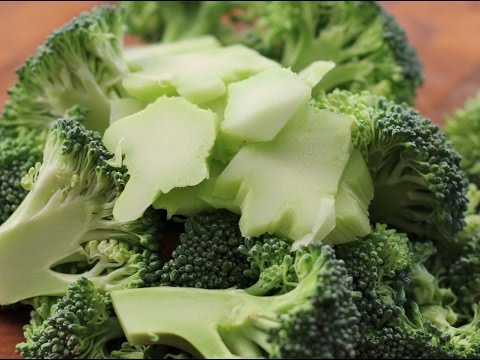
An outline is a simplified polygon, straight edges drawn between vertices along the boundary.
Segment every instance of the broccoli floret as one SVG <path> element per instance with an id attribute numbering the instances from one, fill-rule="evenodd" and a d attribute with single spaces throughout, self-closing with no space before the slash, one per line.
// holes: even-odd
<path id="1" fill-rule="evenodd" d="M 422 66 L 414 49 L 409 43 L 404 31 L 392 16 L 386 13 L 382 6 L 373 1 L 261 1 L 255 2 L 247 1 L 159 2 L 142 1 L 138 2 L 125 2 L 127 23 L 131 32 L 150 40 L 170 41 L 208 34 L 216 36 L 225 45 L 242 43 L 296 71 L 301 70 L 316 60 L 332 60 L 338 65 L 324 77 L 315 90 L 329 91 L 338 88 L 348 89 L 356 92 L 367 89 L 377 94 L 384 95 L 398 101 L 413 102 L 417 87 L 423 83 Z"/>
<path id="2" fill-rule="evenodd" d="M 432 359 L 458 358 L 459 352 L 455 352 L 455 349 L 450 341 L 450 337 L 444 333 L 429 321 L 422 316 L 417 306 L 413 303 L 411 314 L 407 315 L 404 309 L 400 308 L 398 315 L 392 323 L 380 329 L 372 329 L 362 332 L 362 339 L 357 350 L 357 358 L 370 359 Z"/>
<path id="3" fill-rule="evenodd" d="M 31 297 L 50 295 L 63 295 L 71 282 L 79 278 L 83 274 L 62 273 L 54 270 L 57 266 L 78 260 L 81 256 L 94 267 L 83 275 L 92 279 L 97 286 L 105 288 L 137 283 L 140 272 L 146 269 L 144 258 L 155 257 L 161 242 L 163 233 L 162 213 L 149 209 L 142 218 L 132 222 L 122 223 L 115 220 L 112 213 L 115 202 L 123 188 L 128 176 L 124 167 L 117 168 L 110 165 L 111 154 L 103 147 L 100 134 L 86 129 L 76 121 L 60 119 L 49 132 L 44 151 L 43 162 L 31 169 L 21 182 L 30 191 L 16 211 L 0 228 L 0 270 L 3 275 L 0 284 L 0 304 L 11 304 Z M 100 261 L 83 249 L 82 245 L 96 240 L 114 240 L 131 246 L 132 255 L 120 261 L 115 257 L 104 256 Z M 153 258 L 148 268 L 160 268 L 160 262 Z M 146 256 L 139 249 L 150 250 Z"/>
<path id="4" fill-rule="evenodd" d="M 480 232 L 471 237 L 457 258 L 447 268 L 444 280 L 447 286 L 451 288 L 458 298 L 458 302 L 455 307 L 456 311 L 467 316 L 473 316 L 472 305 L 476 304 L 480 304 Z"/>
<path id="5" fill-rule="evenodd" d="M 83 14 L 49 36 L 46 41 L 37 51 L 17 72 L 18 82 L 8 90 L 9 98 L 4 107 L 3 118 L 6 122 L 34 127 L 48 128 L 72 106 L 79 105 L 89 110 L 85 123 L 86 127 L 93 130 L 102 131 L 109 125 L 110 99 L 119 97 L 122 92 L 120 83 L 128 68 L 122 59 L 123 35 L 123 14 L 118 8 L 105 6 Z"/>
<path id="6" fill-rule="evenodd" d="M 333 250 L 326 246 L 313 245 L 301 248 L 295 253 L 294 266 L 299 284 L 292 290 L 283 295 L 261 296 L 251 295 L 242 290 L 210 290 L 190 288 L 161 287 L 115 291 L 111 293 L 115 310 L 130 344 L 150 344 L 155 343 L 171 345 L 206 358 L 251 358 L 265 356 L 272 358 L 354 358 L 354 349 L 359 335 L 358 312 L 354 304 L 350 278 L 342 261 L 336 259 Z"/>
<path id="7" fill-rule="evenodd" d="M 469 177 L 472 182 L 480 186 L 480 150 L 479 148 L 480 140 L 477 135 L 480 133 L 480 92 L 473 97 L 467 100 L 463 108 L 458 110 L 444 120 L 444 130 L 453 143 L 455 148 L 460 154 L 462 158 L 461 163 L 462 167 Z"/>
<path id="8" fill-rule="evenodd" d="M 28 171 L 33 166 L 42 159 L 44 145 L 46 137 L 46 130 L 29 129 L 25 127 L 19 127 L 14 129 L 9 129 L 9 137 L 2 138 L 0 141 L 0 225 L 7 220 L 21 203 L 27 194 L 26 190 L 21 187 L 21 180 Z"/>
<path id="9" fill-rule="evenodd" d="M 467 208 L 466 194 L 468 185 L 459 165 L 460 158 L 447 138 L 440 129 L 413 109 L 405 105 L 399 105 L 367 92 L 358 94 L 337 90 L 329 94 L 318 94 L 316 101 L 317 107 L 345 115 L 352 116 L 355 120 L 352 132 L 352 144 L 362 153 L 370 170 L 374 186 L 374 198 L 369 208 L 371 221 L 384 223 L 406 233 L 412 238 L 423 239 L 435 239 L 438 246 L 450 245 L 456 241 L 456 235 L 465 225 L 464 212 Z"/>
<path id="10" fill-rule="evenodd" d="M 370 234 L 365 237 L 352 242 L 339 245 L 335 248 L 337 256 L 345 261 L 348 272 L 353 278 L 353 288 L 363 295 L 356 300 L 357 305 L 362 317 L 362 328 L 380 329 L 396 316 L 397 308 L 401 307 L 406 300 L 405 295 L 405 288 L 409 281 L 409 270 L 412 264 L 413 257 L 409 245 L 409 240 L 407 236 L 392 229 L 388 229 L 386 225 L 377 224 Z"/>
<path id="11" fill-rule="evenodd" d="M 180 236 L 180 243 L 172 253 L 172 259 L 164 264 L 159 274 L 159 283 L 153 285 L 184 287 L 193 287 L 206 289 L 249 288 L 249 292 L 258 295 L 279 288 L 287 289 L 290 283 L 289 274 L 289 267 L 291 263 L 289 255 L 291 243 L 271 236 L 263 236 L 259 238 L 242 238 L 239 227 L 239 216 L 224 210 L 218 210 L 214 212 L 200 214 L 189 217 L 184 223 L 184 231 Z"/>
<path id="12" fill-rule="evenodd" d="M 221 22 L 221 18 L 228 15 L 230 11 L 241 3 L 237 1 L 163 1 L 162 3 L 154 1 L 123 1 L 122 5 L 125 10 L 126 18 L 125 20 L 129 33 L 139 36 L 149 41 L 154 41 L 171 42 L 182 39 L 197 37 L 206 34 L 219 35 L 224 27 Z M 226 27 L 225 30 L 232 31 Z"/>
<path id="13" fill-rule="evenodd" d="M 82 278 L 70 285 L 66 294 L 52 306 L 49 316 L 41 322 L 34 322 L 25 327 L 25 333 L 26 341 L 16 346 L 24 358 L 60 359 L 71 358 L 96 359 L 109 358 L 109 354 L 106 346 L 109 341 L 118 338 L 122 338 L 124 334 L 118 321 L 114 315 L 108 295 L 104 295 L 97 290 L 94 285 L 85 278 Z"/>

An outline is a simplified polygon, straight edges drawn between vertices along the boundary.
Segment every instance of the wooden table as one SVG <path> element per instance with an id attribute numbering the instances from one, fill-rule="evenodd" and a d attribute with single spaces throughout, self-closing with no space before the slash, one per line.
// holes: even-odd
<path id="1" fill-rule="evenodd" d="M 480 3 L 457 1 L 453 2 L 383 2 L 387 9 L 396 16 L 399 22 L 404 26 L 411 41 L 417 49 L 425 69 L 425 84 L 418 94 L 417 107 L 424 115 L 428 116 L 438 123 L 457 106 L 461 106 L 466 98 L 474 94 L 480 87 L 480 42 L 477 35 L 480 28 Z M 0 43 L 0 104 L 6 99 L 5 90 L 15 82 L 14 68 L 19 67 L 52 30 L 60 26 L 80 12 L 100 3 L 96 1 L 70 2 L 28 2 L 7 2 L 0 2 L 0 34 L 3 34 Z M 14 350 L 15 344 L 22 340 L 22 325 L 28 321 L 26 314 L 6 314 L 0 312 L 0 358 L 18 358 Z"/>

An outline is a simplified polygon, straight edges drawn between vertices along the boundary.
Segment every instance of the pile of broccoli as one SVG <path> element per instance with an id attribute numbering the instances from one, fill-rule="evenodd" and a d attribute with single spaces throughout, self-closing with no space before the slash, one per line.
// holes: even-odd
<path id="1" fill-rule="evenodd" d="M 422 78 L 422 66 L 399 24 L 376 2 L 310 2 L 183 1 L 177 2 L 126 2 L 121 6 L 104 6 L 83 14 L 52 34 L 18 72 L 18 80 L 10 90 L 0 122 L 0 312 L 30 310 L 31 320 L 24 328 L 25 340 L 16 347 L 23 358 L 78 359 L 291 358 L 480 358 L 480 350 L 480 149 L 476 130 L 480 125 L 480 100 L 472 99 L 440 128 L 411 107 Z M 150 43 L 124 48 L 124 29 Z"/>

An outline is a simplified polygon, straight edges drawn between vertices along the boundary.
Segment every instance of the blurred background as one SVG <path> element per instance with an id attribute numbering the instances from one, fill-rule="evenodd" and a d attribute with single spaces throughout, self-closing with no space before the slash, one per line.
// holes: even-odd
<path id="1" fill-rule="evenodd" d="M 396 17 L 398 21 L 406 30 L 408 37 L 415 47 L 424 66 L 425 82 L 423 88 L 418 92 L 417 107 L 422 113 L 438 123 L 455 108 L 462 105 L 465 99 L 480 89 L 480 42 L 477 35 L 480 27 L 480 2 L 458 1 L 445 2 L 435 1 L 415 1 L 411 2 L 393 1 L 381 1 L 388 11 Z M 6 98 L 6 91 L 15 81 L 15 69 L 21 65 L 27 57 L 33 54 L 36 48 L 52 30 L 62 25 L 80 12 L 102 3 L 101 1 L 25 1 L 19 2 L 7 1 L 0 3 L 0 105 Z"/>

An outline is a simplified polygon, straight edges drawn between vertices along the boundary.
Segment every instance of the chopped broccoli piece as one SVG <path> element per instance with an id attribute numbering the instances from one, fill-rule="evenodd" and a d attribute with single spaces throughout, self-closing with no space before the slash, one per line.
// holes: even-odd
<path id="1" fill-rule="evenodd" d="M 412 236 L 436 240 L 439 245 L 446 246 L 455 242 L 457 233 L 465 226 L 464 213 L 467 207 L 467 183 L 459 165 L 460 158 L 447 138 L 440 129 L 413 109 L 405 105 L 399 105 L 367 92 L 358 94 L 337 90 L 329 94 L 319 94 L 316 99 L 316 107 L 352 117 L 354 121 L 352 132 L 352 145 L 361 152 L 370 170 L 374 186 L 374 197 L 370 207 L 371 221 L 385 223 Z"/>
<path id="2" fill-rule="evenodd" d="M 423 83 L 422 66 L 414 49 L 409 42 L 404 31 L 393 17 L 387 13 L 383 7 L 374 1 L 242 1 L 164 2 L 160 3 L 142 1 L 138 2 L 123 2 L 128 11 L 126 16 L 129 31 L 150 40 L 165 42 L 208 34 L 215 36 L 225 45 L 242 43 L 296 71 L 301 70 L 317 60 L 334 61 L 338 65 L 317 85 L 316 90 L 332 91 L 336 87 L 356 92 L 368 89 L 372 92 L 402 102 L 413 103 L 417 87 Z"/>
<path id="3" fill-rule="evenodd" d="M 159 197 L 175 188 L 196 185 L 209 177 L 208 158 L 215 142 L 217 131 L 217 117 L 212 111 L 202 109 L 180 97 L 161 97 L 141 111 L 125 118 L 116 121 L 107 129 L 103 139 L 108 150 L 115 151 L 119 145 L 124 156 L 124 163 L 128 169 L 130 178 L 114 207 L 113 212 L 116 219 L 120 221 L 131 221 L 139 218 L 150 205 Z"/>
<path id="4" fill-rule="evenodd" d="M 49 132 L 44 150 L 43 163 L 31 168 L 22 181 L 24 187 L 31 190 L 14 213 L 0 228 L 0 270 L 3 275 L 0 284 L 0 304 L 11 304 L 31 297 L 47 295 L 63 295 L 71 282 L 83 275 L 64 273 L 53 270 L 56 266 L 78 260 L 78 255 L 82 253 L 82 245 L 91 241 L 114 240 L 131 245 L 133 252 L 137 253 L 136 248 L 155 251 L 159 248 L 163 235 L 162 215 L 153 210 L 146 212 L 143 217 L 133 222 L 119 222 L 114 220 L 112 214 L 115 202 L 128 179 L 126 168 L 113 168 L 107 161 L 113 156 L 102 146 L 100 134 L 86 129 L 76 121 L 60 119 Z M 84 276 L 91 278 L 98 287 L 113 288 L 137 282 L 138 273 L 144 269 L 142 252 L 138 250 L 139 254 L 120 264 L 116 258 L 97 263 Z M 117 267 L 115 271 L 104 273 L 110 266 Z M 84 253 L 84 260 L 89 261 L 88 256 Z"/>
<path id="5" fill-rule="evenodd" d="M 358 313 L 353 301 L 350 278 L 342 261 L 336 260 L 332 248 L 315 245 L 302 247 L 295 253 L 294 266 L 298 279 L 298 284 L 293 290 L 281 295 L 261 296 L 251 295 L 242 290 L 211 290 L 168 287 L 115 291 L 111 295 L 115 310 L 130 344 L 161 344 L 172 345 L 206 358 L 249 358 L 266 356 L 271 358 L 352 358 L 355 354 L 355 345 L 359 335 Z"/>
<path id="6" fill-rule="evenodd" d="M 227 92 L 227 84 L 245 79 L 271 67 L 279 67 L 279 64 L 261 55 L 257 52 L 243 45 L 232 45 L 232 46 L 209 49 L 187 53 L 172 54 L 159 57 L 155 57 L 143 62 L 141 70 L 128 74 L 122 83 L 125 89 L 131 96 L 143 101 L 151 102 L 163 95 L 179 95 L 191 102 L 197 104 L 205 104 L 221 97 Z"/>
<path id="7" fill-rule="evenodd" d="M 455 148 L 462 157 L 461 166 L 467 174 L 472 182 L 480 186 L 480 140 L 478 136 L 480 132 L 480 92 L 473 97 L 467 100 L 463 108 L 456 111 L 450 116 L 446 118 L 443 129 L 452 141 Z"/>
<path id="8" fill-rule="evenodd" d="M 118 8 L 105 6 L 83 14 L 52 34 L 38 50 L 18 71 L 18 81 L 8 92 L 10 99 L 5 103 L 3 115 L 5 121 L 30 127 L 49 128 L 58 118 L 63 116 L 65 111 L 76 104 L 90 110 L 84 124 L 88 129 L 103 131 L 109 125 L 110 99 L 119 97 L 122 93 L 121 81 L 127 71 L 127 67 L 122 57 L 123 35 L 123 14 Z"/>
<path id="9" fill-rule="evenodd" d="M 139 45 L 126 47 L 124 51 L 124 57 L 131 71 L 138 71 L 142 69 L 145 64 L 148 64 L 164 56 L 172 55 L 176 54 L 189 53 L 206 50 L 217 48 L 221 46 L 217 39 L 211 36 L 203 36 L 198 38 L 185 40 L 172 43 L 166 43 Z"/>
<path id="10" fill-rule="evenodd" d="M 352 119 L 325 111 L 318 111 L 306 104 L 288 123 L 272 141 L 265 143 L 254 143 L 243 146 L 219 177 L 213 194 L 221 198 L 234 200 L 234 204 L 241 208 L 240 228 L 243 236 L 258 236 L 266 232 L 294 240 L 294 247 L 313 241 L 321 241 L 335 228 L 335 198 L 341 176 L 350 157 L 350 129 Z"/>

